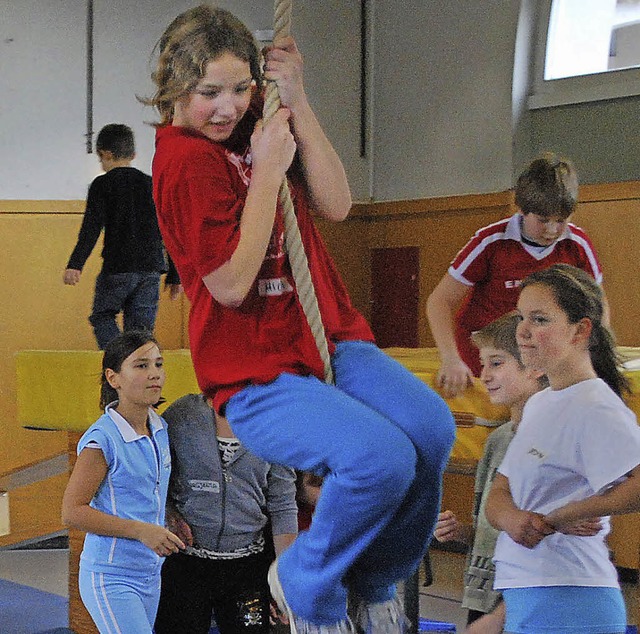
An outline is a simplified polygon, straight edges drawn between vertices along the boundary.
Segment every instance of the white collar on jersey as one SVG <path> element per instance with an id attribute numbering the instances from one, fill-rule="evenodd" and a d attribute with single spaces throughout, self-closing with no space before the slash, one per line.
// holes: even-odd
<path id="1" fill-rule="evenodd" d="M 105 409 L 106 414 L 112 419 L 123 438 L 124 442 L 131 442 L 143 437 L 135 431 L 129 423 L 115 409 L 119 401 L 114 401 L 107 405 Z M 160 417 L 150 406 L 149 411 L 149 423 L 153 435 L 163 427 Z"/>

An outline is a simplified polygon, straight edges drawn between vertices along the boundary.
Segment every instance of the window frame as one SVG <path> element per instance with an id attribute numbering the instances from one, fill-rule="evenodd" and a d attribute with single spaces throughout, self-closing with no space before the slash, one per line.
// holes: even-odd
<path id="1" fill-rule="evenodd" d="M 539 4 L 540 11 L 537 17 L 534 58 L 534 70 L 531 94 L 528 99 L 528 108 L 532 110 L 556 106 L 615 99 L 640 95 L 640 68 L 617 69 L 604 72 L 566 78 L 545 80 L 544 73 L 550 15 L 553 0 L 541 0 Z"/>

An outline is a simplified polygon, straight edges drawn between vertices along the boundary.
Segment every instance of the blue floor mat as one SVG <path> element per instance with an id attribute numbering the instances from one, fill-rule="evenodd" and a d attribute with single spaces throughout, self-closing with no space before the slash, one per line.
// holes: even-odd
<path id="1" fill-rule="evenodd" d="M 31 587 L 0 579 L 0 630 L 7 634 L 72 634 L 68 628 L 68 601 L 65 597 L 35 589 Z"/>

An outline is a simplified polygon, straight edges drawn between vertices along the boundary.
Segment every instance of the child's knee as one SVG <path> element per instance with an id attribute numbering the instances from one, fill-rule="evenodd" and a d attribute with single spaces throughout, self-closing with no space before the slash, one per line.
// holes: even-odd
<path id="1" fill-rule="evenodd" d="M 435 442 L 442 453 L 448 455 L 455 441 L 456 433 L 455 421 L 452 413 L 446 403 L 442 402 L 434 419 L 435 435 Z"/>
<path id="2" fill-rule="evenodd" d="M 351 481 L 351 486 L 375 491 L 380 497 L 402 495 L 411 483 L 415 475 L 417 459 L 416 448 L 406 433 L 390 424 L 370 427 L 364 434 L 357 437 L 345 438 L 333 454 L 330 467 L 331 470 Z"/>
<path id="3" fill-rule="evenodd" d="M 382 499 L 391 500 L 402 500 L 415 478 L 416 472 L 417 455 L 415 446 L 405 435 L 402 439 L 384 447 L 375 463 L 376 470 L 374 479 L 376 488 Z"/>
<path id="4" fill-rule="evenodd" d="M 456 437 L 456 429 L 453 414 L 443 399 L 432 399 L 429 407 L 423 415 L 422 420 L 422 431 L 416 444 L 418 452 L 430 460 L 438 462 L 448 459 Z"/>

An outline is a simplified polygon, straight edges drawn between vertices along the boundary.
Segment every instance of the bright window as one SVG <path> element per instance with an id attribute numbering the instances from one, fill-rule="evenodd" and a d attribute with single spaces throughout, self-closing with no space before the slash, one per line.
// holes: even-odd
<path id="1" fill-rule="evenodd" d="M 619 69 L 640 66 L 640 0 L 553 0 L 551 11 L 547 39 L 547 47 L 544 76 L 546 80 L 585 75 Z"/>
<path id="2" fill-rule="evenodd" d="M 640 94 L 640 4 L 640 0 L 549 0 L 538 6 L 544 6 L 538 31 L 541 35 L 538 48 L 535 90 L 529 105 L 534 108 L 560 104 L 612 98 Z"/>

